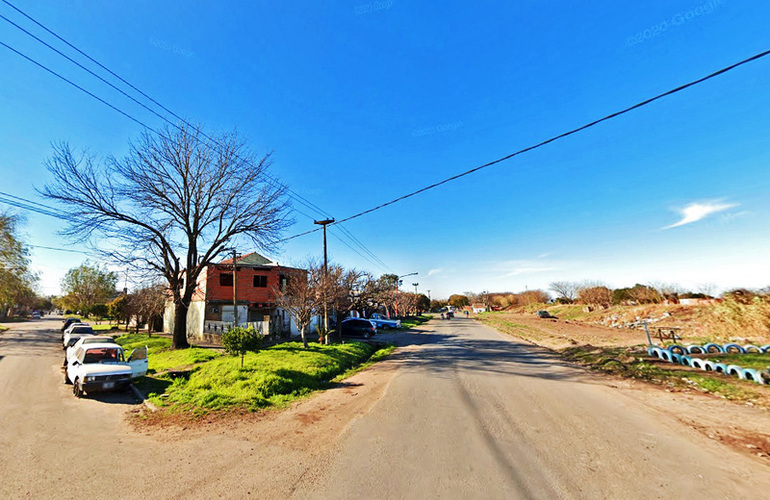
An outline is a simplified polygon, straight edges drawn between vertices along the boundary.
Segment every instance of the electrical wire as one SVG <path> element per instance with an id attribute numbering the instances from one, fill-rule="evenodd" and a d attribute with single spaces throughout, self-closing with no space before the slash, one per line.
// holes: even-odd
<path id="1" fill-rule="evenodd" d="M 7 5 L 68 46 L 153 103 L 188 126 L 195 128 L 189 122 L 169 109 L 86 53 L 17 7 L 7 0 L 1 0 Z M 104 83 L 132 101 L 172 126 L 182 130 L 179 125 L 171 121 L 102 77 L 68 56 L 27 30 L 1 14 L 1 18 L 10 24 Z M 286 188 L 291 198 L 308 208 L 328 217 L 330 214 L 291 189 Z M 349 232 L 345 228 L 344 233 L 355 243 L 382 265 L 385 264 Z M 48 70 L 106 105 L 106 102 L 50 70 Z M 121 113 L 155 133 L 162 136 L 159 132 L 125 113 Z M 201 135 L 216 145 L 221 148 L 222 144 L 201 130 Z M 272 181 L 274 186 L 280 185 L 278 180 L 263 172 L 264 177 Z M 3 43 L 6 47 L 33 62 L 31 58 L 27 57 Z M 115 110 L 119 110 L 113 106 L 109 106 Z M 244 160 L 237 155 L 238 159 Z"/>
<path id="2" fill-rule="evenodd" d="M 340 224 L 355 219 L 399 202 L 484 169 L 525 153 L 542 147 L 551 143 L 582 131 L 646 105 L 670 95 L 680 92 L 688 88 L 718 76 L 738 67 L 770 55 L 770 49 L 723 68 L 705 76 L 662 93 L 616 112 L 610 114 L 573 129 L 507 155 L 452 176 L 371 208 L 334 222 L 330 225 Z M 315 229 L 285 238 L 279 241 L 286 241 L 306 235 L 319 230 Z"/>

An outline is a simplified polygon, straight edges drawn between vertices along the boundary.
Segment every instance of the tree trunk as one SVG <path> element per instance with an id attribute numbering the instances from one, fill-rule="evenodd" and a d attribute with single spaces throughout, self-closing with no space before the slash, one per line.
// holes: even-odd
<path id="1" fill-rule="evenodd" d="M 191 347 L 187 339 L 187 314 L 188 308 L 179 302 L 175 302 L 174 307 L 174 326 L 172 338 L 172 349 L 181 349 Z"/>
<path id="2" fill-rule="evenodd" d="M 300 328 L 300 331 L 303 344 L 306 349 L 309 347 L 306 338 L 306 334 L 305 332 L 306 328 L 303 324 Z"/>

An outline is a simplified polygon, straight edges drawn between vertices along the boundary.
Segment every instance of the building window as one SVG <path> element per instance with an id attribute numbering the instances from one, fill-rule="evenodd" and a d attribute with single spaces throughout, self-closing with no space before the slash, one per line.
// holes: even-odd
<path id="1" fill-rule="evenodd" d="M 221 273 L 219 276 L 219 282 L 220 286 L 227 286 L 232 287 L 233 285 L 233 275 L 229 273 Z"/>
<path id="2" fill-rule="evenodd" d="M 279 278 L 279 283 L 281 292 L 285 293 L 288 285 L 288 280 L 289 280 L 288 276 L 284 275 L 280 275 Z"/>
<path id="3" fill-rule="evenodd" d="M 263 288 L 267 287 L 267 276 L 263 275 L 254 275 L 253 278 L 253 286 L 255 287 L 259 287 Z"/>

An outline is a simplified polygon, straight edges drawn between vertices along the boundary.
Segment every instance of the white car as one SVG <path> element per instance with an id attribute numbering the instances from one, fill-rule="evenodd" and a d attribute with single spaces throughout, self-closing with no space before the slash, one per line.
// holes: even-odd
<path id="1" fill-rule="evenodd" d="M 393 320 L 385 318 L 384 316 L 378 313 L 373 313 L 369 319 L 377 328 L 386 329 L 392 328 L 397 329 L 401 328 L 401 320 Z"/>
<path id="2" fill-rule="evenodd" d="M 94 343 L 81 345 L 74 350 L 65 369 L 65 383 L 73 383 L 73 392 L 76 397 L 80 397 L 85 393 L 104 391 L 123 390 L 128 388 L 132 378 L 143 376 L 148 371 L 147 347 L 135 349 L 127 359 L 121 346 L 113 343 Z"/>
<path id="3" fill-rule="evenodd" d="M 65 356 L 63 366 L 69 364 L 70 359 L 74 354 L 77 348 L 83 345 L 89 344 L 100 343 L 106 343 L 117 344 L 113 338 L 108 336 L 87 335 L 82 337 L 75 342 L 72 346 L 68 346 L 65 351 Z"/>
<path id="4" fill-rule="evenodd" d="M 94 331 L 90 325 L 83 323 L 74 323 L 65 330 L 63 338 L 63 347 L 64 349 L 75 344 L 81 337 L 88 335 L 95 335 Z"/>

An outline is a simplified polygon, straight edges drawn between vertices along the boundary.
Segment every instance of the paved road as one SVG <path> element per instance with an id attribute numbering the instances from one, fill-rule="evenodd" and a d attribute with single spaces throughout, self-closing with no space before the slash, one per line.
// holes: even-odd
<path id="1" fill-rule="evenodd" d="M 138 432 L 125 424 L 126 413 L 138 408 L 129 394 L 76 400 L 61 380 L 58 322 L 28 323 L 0 336 L 0 498 L 249 498 L 625 498 L 762 498 L 770 488 L 769 467 L 732 451 L 675 422 L 540 350 L 505 337 L 472 321 L 458 318 L 450 321 L 432 320 L 420 334 L 394 335 L 404 346 L 381 375 L 376 368 L 350 379 L 348 387 L 318 395 L 284 413 L 231 428 L 210 427 L 204 432 Z M 371 388 L 373 375 L 384 381 L 379 392 Z"/>

